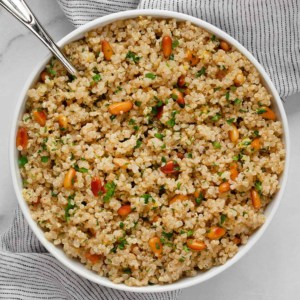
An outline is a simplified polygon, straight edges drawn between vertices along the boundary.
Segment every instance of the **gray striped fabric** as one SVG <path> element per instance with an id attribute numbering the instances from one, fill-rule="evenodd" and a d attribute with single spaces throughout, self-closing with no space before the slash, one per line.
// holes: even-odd
<path id="1" fill-rule="evenodd" d="M 69 19 L 75 26 L 79 26 L 100 16 L 119 11 L 137 8 L 155 8 L 183 12 L 200 18 L 214 24 L 229 33 L 249 49 L 265 68 L 271 77 L 281 96 L 285 97 L 300 91 L 300 63 L 300 0 L 294 0 L 171 0 L 167 1 L 157 0 L 58 0 Z M 65 268 L 54 258 L 48 253 L 35 237 L 18 209 L 12 226 L 5 235 L 0 236 L 0 299 L 118 299 L 140 299 L 144 300 L 167 299 L 176 299 L 181 291 L 155 294 L 137 294 L 115 291 L 95 284 L 78 276 Z"/>

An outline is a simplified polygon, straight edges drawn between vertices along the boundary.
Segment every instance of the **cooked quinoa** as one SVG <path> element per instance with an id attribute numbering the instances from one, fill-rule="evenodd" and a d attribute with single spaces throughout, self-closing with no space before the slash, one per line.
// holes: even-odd
<path id="1" fill-rule="evenodd" d="M 284 167 L 285 150 L 282 140 L 282 125 L 271 108 L 271 95 L 263 85 L 256 69 L 240 52 L 210 33 L 189 23 L 172 20 L 158 20 L 148 17 L 116 22 L 89 32 L 81 39 L 65 46 L 64 51 L 79 72 L 78 77 L 69 76 L 57 60 L 51 60 L 35 85 L 28 92 L 28 98 L 17 135 L 20 170 L 23 180 L 23 195 L 29 206 L 33 218 L 44 231 L 47 239 L 63 249 L 68 256 L 78 259 L 89 268 L 117 283 L 135 286 L 171 283 L 185 276 L 192 276 L 225 262 L 236 254 L 240 245 L 246 244 L 250 235 L 265 222 L 264 210 L 280 186 L 279 179 Z"/>

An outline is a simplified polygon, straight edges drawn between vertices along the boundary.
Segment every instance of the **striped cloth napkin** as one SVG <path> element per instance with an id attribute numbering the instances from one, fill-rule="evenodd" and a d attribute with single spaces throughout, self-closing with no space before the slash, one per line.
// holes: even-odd
<path id="1" fill-rule="evenodd" d="M 98 17 L 114 12 L 138 8 L 152 8 L 177 11 L 192 15 L 207 21 L 219 27 L 234 37 L 253 53 L 269 74 L 282 97 L 286 97 L 300 91 L 300 69 L 300 0 L 294 0 L 167 0 L 58 0 L 67 17 L 75 26 L 79 26 Z M 152 294 L 137 294 L 113 290 L 90 282 L 67 269 L 51 256 L 39 242 L 28 226 L 20 210 L 17 209 L 13 223 L 10 229 L 0 237 L 0 299 L 72 299 L 81 300 L 86 299 L 157 300 L 169 300 L 178 298 L 180 291 Z"/>

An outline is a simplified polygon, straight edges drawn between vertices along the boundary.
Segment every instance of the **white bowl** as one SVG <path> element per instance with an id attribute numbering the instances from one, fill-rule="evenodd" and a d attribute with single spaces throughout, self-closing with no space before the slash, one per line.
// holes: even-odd
<path id="1" fill-rule="evenodd" d="M 29 208 L 22 196 L 22 181 L 19 173 L 18 160 L 18 152 L 15 145 L 17 126 L 22 115 L 27 97 L 26 93 L 31 86 L 36 82 L 40 73 L 44 68 L 51 56 L 50 54 L 42 61 L 38 63 L 37 67 L 30 75 L 22 91 L 17 104 L 14 116 L 10 140 L 10 163 L 13 183 L 20 207 L 28 223 L 35 234 L 46 249 L 64 265 L 76 273 L 94 282 L 108 287 L 125 291 L 138 292 L 162 292 L 189 287 L 205 281 L 217 275 L 235 263 L 250 250 L 262 235 L 270 223 L 276 212 L 283 195 L 287 180 L 288 169 L 290 153 L 290 147 L 288 125 L 286 115 L 280 98 L 273 84 L 263 68 L 251 54 L 241 44 L 224 32 L 216 27 L 206 22 L 191 16 L 174 12 L 158 10 L 133 10 L 113 14 L 99 18 L 75 30 L 58 42 L 58 46 L 62 46 L 73 41 L 82 38 L 85 32 L 100 27 L 118 20 L 134 18 L 140 16 L 151 16 L 159 18 L 173 18 L 183 21 L 188 21 L 214 34 L 222 39 L 227 41 L 243 54 L 257 69 L 261 76 L 265 85 L 273 97 L 273 109 L 277 112 L 278 119 L 282 121 L 284 131 L 283 140 L 286 151 L 286 157 L 285 168 L 280 181 L 281 187 L 276 195 L 265 211 L 266 221 L 249 239 L 248 243 L 240 248 L 238 253 L 223 265 L 215 267 L 205 272 L 199 272 L 196 277 L 184 278 L 172 284 L 138 287 L 130 287 L 123 284 L 116 284 L 88 269 L 81 263 L 66 256 L 62 249 L 54 245 L 45 238 L 44 233 L 31 216 Z"/>

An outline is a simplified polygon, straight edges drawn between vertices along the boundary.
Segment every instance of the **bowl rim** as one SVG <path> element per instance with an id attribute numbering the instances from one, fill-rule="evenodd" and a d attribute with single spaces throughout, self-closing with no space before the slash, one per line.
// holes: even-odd
<path id="1" fill-rule="evenodd" d="M 62 264 L 79 275 L 91 281 L 101 285 L 119 290 L 131 292 L 165 292 L 189 287 L 205 281 L 219 274 L 234 264 L 250 250 L 266 230 L 278 209 L 283 196 L 287 181 L 290 157 L 290 139 L 287 118 L 280 97 L 271 80 L 264 69 L 248 50 L 242 46 L 239 42 L 219 28 L 203 20 L 181 13 L 164 10 L 150 9 L 136 10 L 131 10 L 115 13 L 98 18 L 76 29 L 61 39 L 58 43 L 60 47 L 82 37 L 84 33 L 89 31 L 95 28 L 104 26 L 115 21 L 134 18 L 141 16 L 151 16 L 155 18 L 163 18 L 168 19 L 173 18 L 182 21 L 188 21 L 197 26 L 206 30 L 227 41 L 231 44 L 247 58 L 256 68 L 264 82 L 264 84 L 272 95 L 272 104 L 275 105 L 283 125 L 283 139 L 286 153 L 284 170 L 281 176 L 281 187 L 268 207 L 272 206 L 264 224 L 254 233 L 250 237 L 247 244 L 241 247 L 235 256 L 230 259 L 223 265 L 217 266 L 203 273 L 199 272 L 195 277 L 188 277 L 169 284 L 137 287 L 133 287 L 122 284 L 117 284 L 104 277 L 86 268 L 83 264 L 74 261 L 74 259 L 67 257 L 65 253 L 46 239 L 43 232 L 32 218 L 26 202 L 23 198 L 17 159 L 18 152 L 15 146 L 15 138 L 19 120 L 27 98 L 27 91 L 35 82 L 39 74 L 52 55 L 50 53 L 40 61 L 30 74 L 19 95 L 12 121 L 12 125 L 10 134 L 9 149 L 10 170 L 14 189 L 18 199 L 18 203 L 25 218 L 33 232 L 44 247 Z"/>

